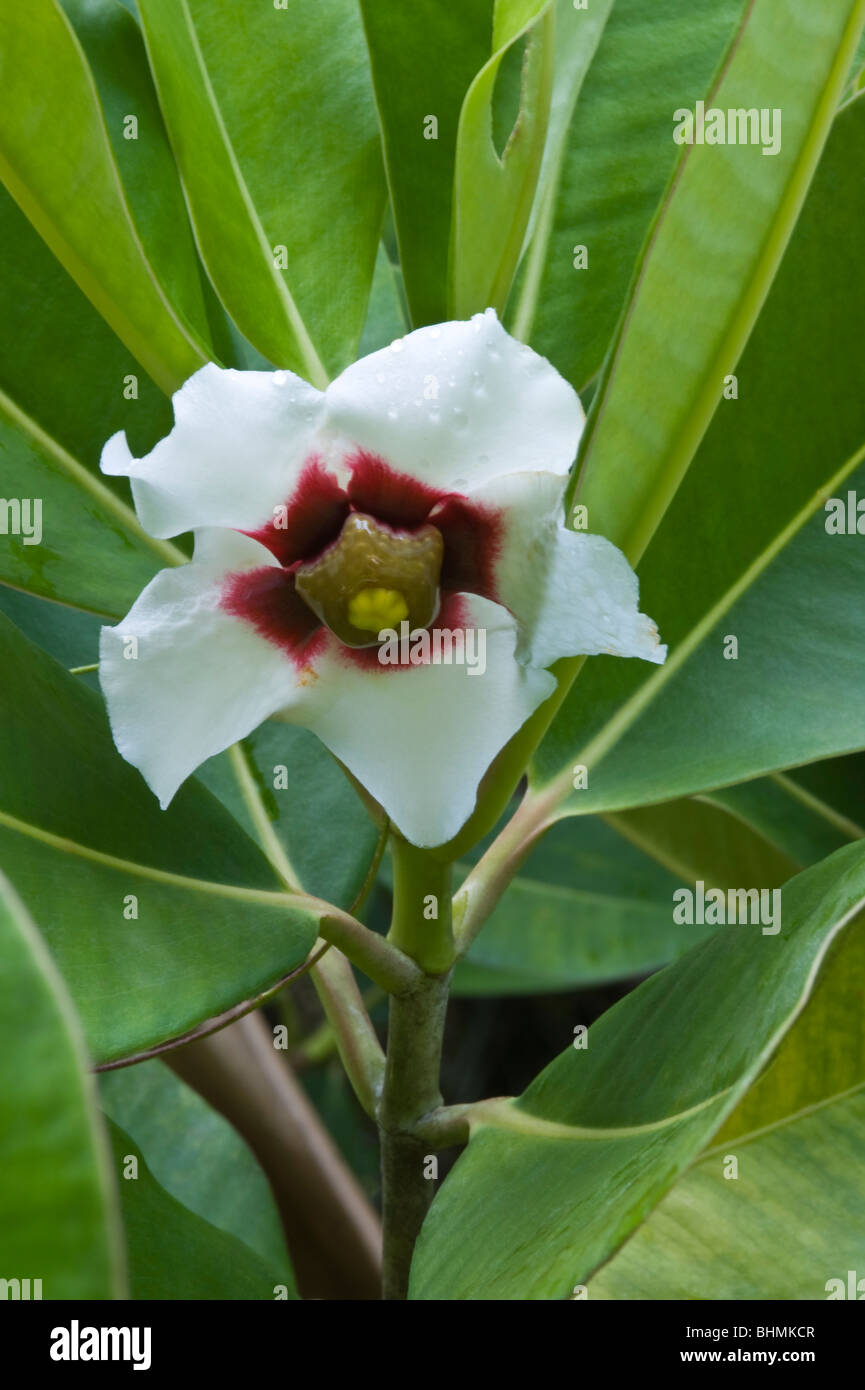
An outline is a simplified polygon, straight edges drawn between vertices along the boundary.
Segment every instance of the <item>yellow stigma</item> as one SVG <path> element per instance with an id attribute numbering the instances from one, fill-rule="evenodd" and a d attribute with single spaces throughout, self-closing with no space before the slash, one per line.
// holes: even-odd
<path id="1" fill-rule="evenodd" d="M 403 594 L 397 590 L 380 587 L 366 587 L 353 596 L 348 602 L 348 620 L 355 628 L 375 633 L 387 628 L 395 629 L 409 614 L 409 607 Z"/>

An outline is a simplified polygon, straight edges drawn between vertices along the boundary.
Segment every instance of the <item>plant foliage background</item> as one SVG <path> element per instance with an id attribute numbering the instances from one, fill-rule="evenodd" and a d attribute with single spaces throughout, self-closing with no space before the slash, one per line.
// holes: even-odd
<path id="1" fill-rule="evenodd" d="M 112 744 L 93 665 L 100 623 L 119 619 L 154 572 L 188 553 L 141 531 L 124 481 L 99 474 L 101 444 L 120 428 L 140 454 L 171 428 L 170 394 L 203 363 L 290 368 L 320 386 L 354 359 L 417 326 L 494 307 L 592 403 L 571 497 L 639 569 L 642 602 L 671 646 L 664 667 L 597 657 L 562 673 L 563 702 L 533 753 L 521 815 L 545 797 L 550 821 L 456 971 L 444 1077 L 448 1101 L 526 1087 L 506 1115 L 481 1110 L 425 1221 L 411 1271 L 414 1299 L 566 1299 L 577 1285 L 602 1299 L 823 1299 L 827 1280 L 865 1266 L 863 974 L 865 881 L 865 531 L 829 532 L 827 499 L 864 496 L 865 150 L 861 0 L 717 0 L 694 8 L 677 0 L 493 1 L 289 0 L 37 0 L 5 10 L 0 25 L 0 240 L 0 473 L 4 498 L 42 501 L 42 543 L 0 535 L 0 996 L 0 1277 L 41 1277 L 46 1298 L 296 1298 L 279 1216 L 293 1230 L 269 1149 L 237 1130 L 157 1058 L 92 1078 L 90 1067 L 135 1058 L 263 995 L 316 1104 L 368 1194 L 376 1197 L 374 1146 L 307 983 L 272 991 L 309 956 L 321 924 L 314 907 L 285 893 L 271 861 L 280 844 L 309 894 L 349 910 L 376 875 L 360 912 L 372 930 L 386 929 L 390 884 L 379 828 L 327 752 L 305 731 L 268 724 L 192 778 L 165 813 Z M 782 931 L 677 926 L 672 893 L 696 884 L 783 889 Z M 674 144 L 673 111 L 706 104 L 782 111 L 782 150 Z M 492 826 L 462 844 L 457 880 L 476 872 Z M 289 789 L 273 788 L 275 764 L 292 769 Z M 580 1023 L 593 1023 L 586 1050 L 571 1045 Z M 379 996 L 358 976 L 379 1023 Z"/>

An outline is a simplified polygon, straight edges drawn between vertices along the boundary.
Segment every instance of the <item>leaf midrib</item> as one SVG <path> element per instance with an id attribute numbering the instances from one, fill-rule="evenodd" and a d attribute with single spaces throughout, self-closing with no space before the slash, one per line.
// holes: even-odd
<path id="1" fill-rule="evenodd" d="M 148 546 L 163 562 L 173 565 L 186 563 L 188 558 L 182 551 L 170 542 L 153 537 L 144 529 L 133 510 L 50 435 L 28 414 L 22 409 L 0 388 L 0 412 L 4 413 L 12 424 L 28 436 L 41 451 L 51 456 L 72 481 L 122 524 L 132 537 Z"/>
<path id="2" fill-rule="evenodd" d="M 287 285 L 273 263 L 272 252 L 253 199 L 242 172 L 209 75 L 187 0 L 179 0 L 179 6 L 195 57 L 203 90 L 251 227 L 261 250 L 263 262 L 283 309 L 286 321 L 295 339 L 310 383 L 324 390 L 329 383 L 329 378 L 301 314 Z M 146 14 L 142 14 L 142 27 L 146 39 L 147 31 Z M 154 79 L 158 84 L 158 66 L 153 63 Z"/>
<path id="3" fill-rule="evenodd" d="M 819 1112 L 828 1107 L 851 1097 L 865 1090 L 865 1078 L 859 1083 L 791 1112 L 760 1128 L 732 1136 L 723 1143 L 704 1150 L 696 1159 L 692 1167 L 698 1166 L 705 1160 L 730 1148 L 733 1144 L 738 1148 L 759 1140 L 767 1135 Z"/>
<path id="4" fill-rule="evenodd" d="M 853 39 L 861 32 L 865 3 L 858 0 L 851 12 L 823 86 L 816 97 L 808 129 L 765 232 L 763 241 L 745 272 L 742 288 L 714 351 L 696 381 L 691 407 L 677 426 L 666 450 L 663 474 L 655 477 L 651 498 L 655 506 L 643 508 L 641 518 L 630 536 L 617 539 L 632 564 L 637 564 L 655 532 L 683 475 L 691 464 L 717 406 L 716 383 L 739 358 L 764 303 L 794 227 L 832 123 L 826 109 L 837 115 L 838 98 L 852 60 Z M 593 411 L 582 441 L 581 456 L 575 475 L 575 496 L 580 497 L 594 443 L 609 407 L 630 322 L 637 304 L 654 245 L 672 205 L 672 196 L 697 147 L 683 146 L 683 154 L 673 175 L 642 252 L 632 291 L 613 345 L 600 387 L 597 411 Z M 706 101 L 710 103 L 723 84 L 755 11 L 755 0 L 750 0 Z"/>
<path id="5" fill-rule="evenodd" d="M 261 905 L 315 913 L 319 905 L 315 899 L 281 890 L 260 889 L 212 881 L 157 868 L 103 852 L 63 836 L 59 835 L 0 810 L 0 827 L 22 834 L 49 847 L 110 869 L 171 886 L 233 900 Z"/>

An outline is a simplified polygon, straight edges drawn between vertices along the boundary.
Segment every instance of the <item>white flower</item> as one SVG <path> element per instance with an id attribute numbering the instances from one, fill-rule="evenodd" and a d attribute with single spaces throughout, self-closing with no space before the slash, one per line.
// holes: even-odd
<path id="1" fill-rule="evenodd" d="M 473 810 L 480 779 L 499 751 L 556 686 L 547 667 L 560 656 L 603 653 L 664 661 L 655 626 L 638 611 L 638 582 L 622 554 L 605 539 L 564 529 L 563 493 L 585 419 L 578 397 L 548 362 L 507 335 L 491 309 L 469 321 L 425 327 L 352 365 L 322 393 L 291 373 L 202 368 L 174 395 L 175 427 L 144 459 L 133 459 L 122 432 L 107 441 L 101 463 L 106 474 L 129 474 L 141 523 L 157 538 L 195 531 L 194 559 L 155 576 L 121 624 L 102 630 L 100 672 L 117 747 L 142 773 L 165 807 L 193 769 L 274 715 L 309 728 L 349 768 L 411 841 L 428 847 L 451 839 Z M 378 628 L 414 632 L 427 628 L 485 633 L 485 670 L 429 659 L 417 665 L 382 665 Z"/>

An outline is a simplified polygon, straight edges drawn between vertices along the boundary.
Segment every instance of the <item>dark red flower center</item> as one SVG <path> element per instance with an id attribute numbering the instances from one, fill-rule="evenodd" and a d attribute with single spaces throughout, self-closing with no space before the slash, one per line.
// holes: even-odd
<path id="1" fill-rule="evenodd" d="M 273 519 L 250 536 L 268 548 L 279 563 L 228 576 L 221 605 L 233 615 L 251 623 L 260 634 L 280 647 L 299 667 L 307 666 L 327 640 L 328 628 L 348 648 L 377 646 L 375 623 L 380 616 L 405 616 L 413 627 L 427 627 L 445 603 L 453 611 L 452 595 L 466 591 L 495 599 L 494 562 L 500 545 L 501 523 L 499 511 L 445 490 L 437 489 L 393 468 L 379 457 L 360 450 L 346 461 L 351 476 L 344 489 L 316 455 L 307 459 L 290 500 L 275 509 Z M 430 585 L 436 591 L 436 602 L 429 602 Z"/>

